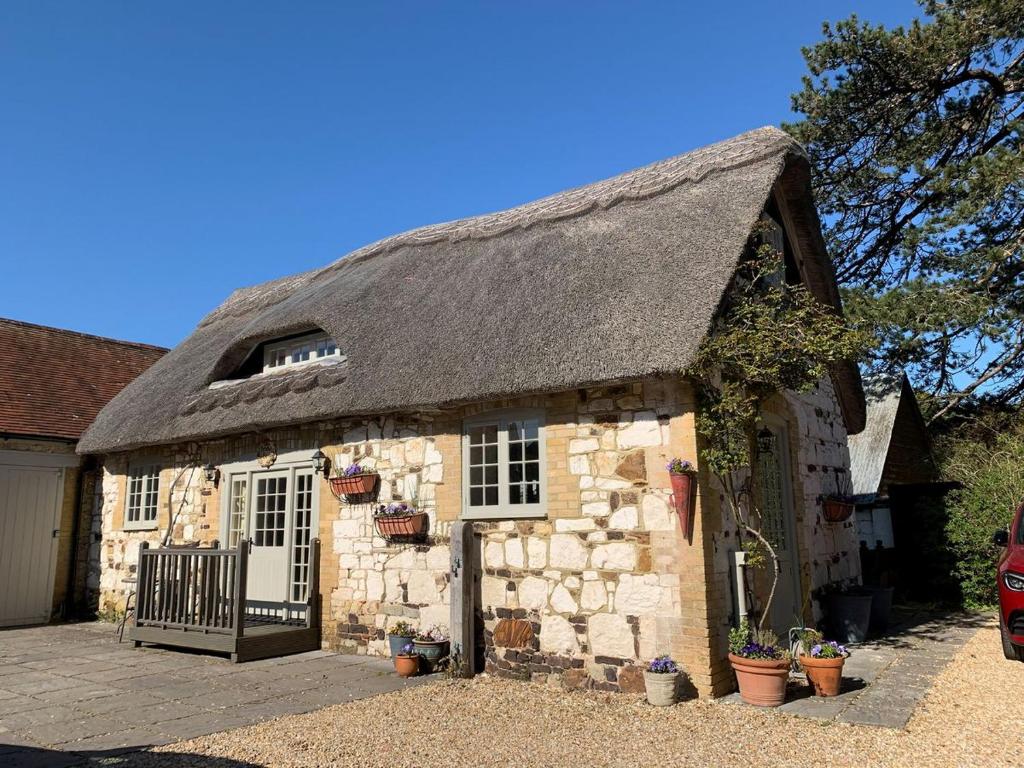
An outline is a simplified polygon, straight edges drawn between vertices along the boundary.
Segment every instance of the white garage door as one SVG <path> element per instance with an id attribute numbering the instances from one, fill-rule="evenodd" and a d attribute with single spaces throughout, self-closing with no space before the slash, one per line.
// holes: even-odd
<path id="1" fill-rule="evenodd" d="M 47 622 L 51 615 L 58 540 L 56 533 L 59 529 L 63 484 L 63 469 L 57 467 L 30 465 L 31 455 L 17 457 L 17 463 L 5 463 L 4 453 L 9 457 L 12 452 L 0 452 L 0 627 Z M 43 458 L 39 463 L 52 463 Z"/>

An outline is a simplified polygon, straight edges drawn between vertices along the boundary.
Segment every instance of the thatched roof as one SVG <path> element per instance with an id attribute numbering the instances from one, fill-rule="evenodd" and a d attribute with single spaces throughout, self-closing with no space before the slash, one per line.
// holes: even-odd
<path id="1" fill-rule="evenodd" d="M 839 308 L 838 294 L 811 198 L 807 159 L 801 147 L 777 128 L 764 128 L 618 176 L 498 213 L 413 230 L 364 247 L 321 269 L 236 291 L 183 342 L 112 401 L 79 444 L 84 452 L 108 452 L 353 415 L 415 410 L 525 393 L 564 390 L 602 382 L 679 372 L 690 363 L 717 310 L 753 225 L 773 191 L 788 209 L 808 286 L 823 300 Z M 255 379 L 238 385 L 211 389 L 208 385 L 231 374 L 259 342 L 312 328 L 326 329 L 348 357 L 344 364 Z M 863 397 L 856 368 L 848 365 L 834 376 L 849 428 L 855 432 L 863 426 Z"/>

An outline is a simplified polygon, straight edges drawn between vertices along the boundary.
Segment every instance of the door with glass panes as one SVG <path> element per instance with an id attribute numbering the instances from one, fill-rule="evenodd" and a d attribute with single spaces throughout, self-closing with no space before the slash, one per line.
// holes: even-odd
<path id="1" fill-rule="evenodd" d="M 305 609 L 309 581 L 310 545 L 314 521 L 314 475 L 310 467 L 280 469 L 230 474 L 226 540 L 229 548 L 235 548 L 242 539 L 250 541 L 247 584 L 247 610 L 263 614 L 270 613 L 285 618 L 297 618 Z"/>

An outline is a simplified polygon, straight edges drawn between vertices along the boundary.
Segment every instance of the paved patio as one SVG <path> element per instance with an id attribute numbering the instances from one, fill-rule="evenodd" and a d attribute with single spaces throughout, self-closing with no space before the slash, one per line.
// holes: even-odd
<path id="1" fill-rule="evenodd" d="M 426 682 L 429 676 L 405 680 L 396 676 L 388 660 L 319 651 L 237 665 L 218 657 L 148 647 L 137 650 L 129 643 L 118 644 L 113 626 L 96 622 L 0 631 L 0 766 L 70 766 L 84 763 L 87 759 L 182 740 L 401 689 Z"/>
<path id="2" fill-rule="evenodd" d="M 802 676 L 791 678 L 787 701 L 777 711 L 809 718 L 863 725 L 871 725 L 903 729 L 920 701 L 928 691 L 934 679 L 959 650 L 990 617 L 978 614 L 958 613 L 939 615 L 932 611 L 894 610 L 894 623 L 885 636 L 851 647 L 851 655 L 844 666 L 841 694 L 832 698 L 814 697 Z M 737 693 L 720 700 L 726 703 L 742 704 Z"/>

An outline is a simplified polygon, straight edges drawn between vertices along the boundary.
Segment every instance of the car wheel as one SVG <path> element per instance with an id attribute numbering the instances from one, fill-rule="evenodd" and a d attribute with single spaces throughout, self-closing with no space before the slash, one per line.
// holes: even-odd
<path id="1" fill-rule="evenodd" d="M 1002 645 L 1005 658 L 1018 661 L 1024 661 L 1024 646 L 1018 646 L 1013 644 L 1010 639 L 1009 633 L 1005 626 L 1000 622 L 1000 628 Z"/>

